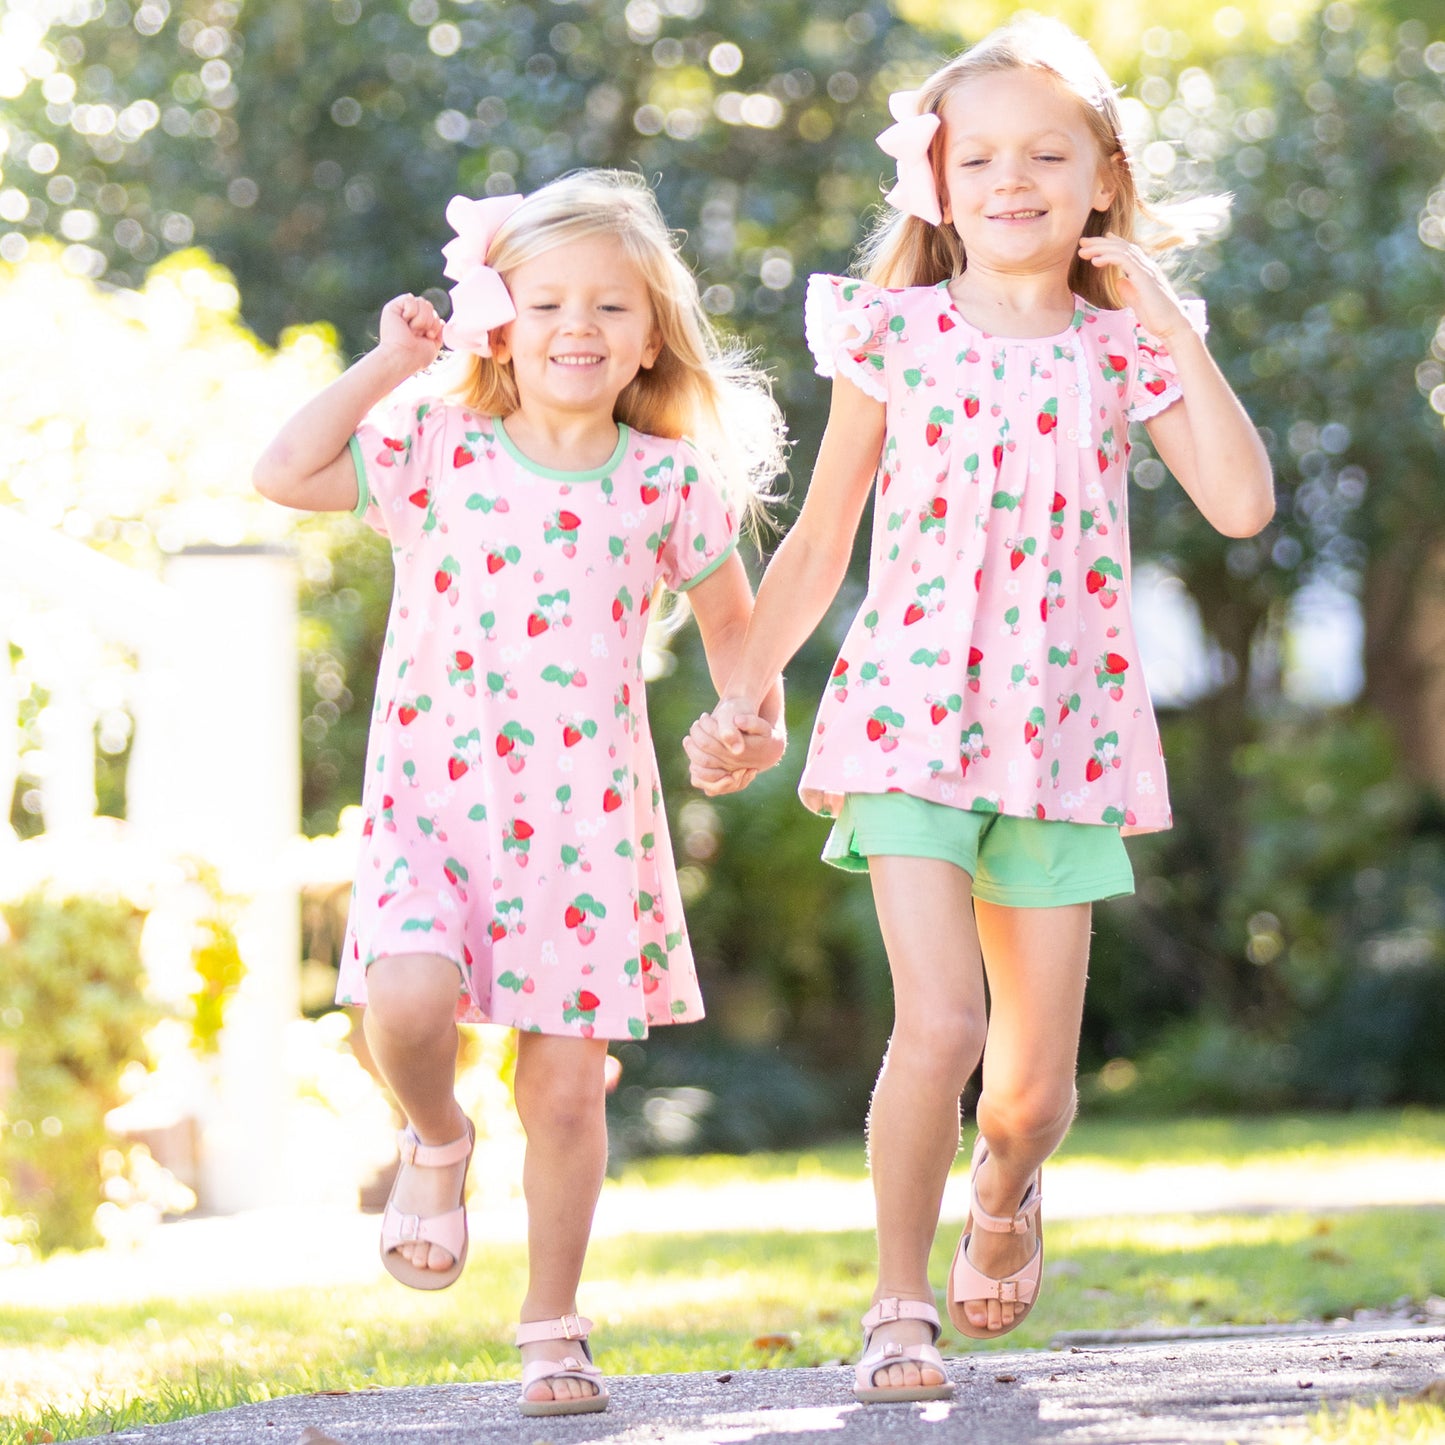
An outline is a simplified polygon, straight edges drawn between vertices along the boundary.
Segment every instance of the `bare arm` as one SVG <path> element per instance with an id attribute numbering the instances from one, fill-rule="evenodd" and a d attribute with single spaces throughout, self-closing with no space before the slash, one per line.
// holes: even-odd
<path id="1" fill-rule="evenodd" d="M 870 398 L 841 376 L 834 381 L 829 419 L 804 505 L 795 524 L 778 548 L 761 583 L 740 656 L 720 691 L 721 702 L 714 714 L 723 743 L 736 747 L 736 719 L 758 714 L 762 701 L 782 669 L 826 614 L 845 575 L 857 527 L 875 474 L 885 433 L 884 405 Z"/>
<path id="2" fill-rule="evenodd" d="M 1259 434 L 1198 333 L 1191 327 L 1167 281 L 1154 262 L 1137 247 L 1113 235 L 1083 238 L 1079 254 L 1097 266 L 1117 266 L 1124 297 L 1144 326 L 1168 346 L 1184 397 L 1144 424 L 1159 455 L 1210 524 L 1225 536 L 1250 537 L 1267 525 L 1274 512 L 1273 472 Z"/>
<path id="3" fill-rule="evenodd" d="M 741 560 L 734 552 L 714 571 L 686 593 L 697 621 L 714 686 L 721 693 L 742 651 L 754 603 L 750 584 Z M 699 772 L 705 768 L 688 739 L 683 743 L 693 764 L 694 783 L 713 795 L 746 788 L 759 771 L 773 766 L 782 756 L 787 738 L 781 724 L 783 693 L 781 676 L 776 676 L 757 709 L 761 726 L 748 730 L 744 751 L 730 769 L 712 768 L 705 784 Z"/>
<path id="4" fill-rule="evenodd" d="M 287 506 L 306 511 L 351 510 L 358 501 L 357 477 L 349 452 L 350 439 L 367 413 L 401 383 L 434 360 L 440 348 L 441 322 L 429 302 L 406 294 L 389 302 L 382 313 L 377 347 L 350 367 L 342 376 L 300 408 L 283 426 L 255 463 L 252 483 L 264 497 Z"/>

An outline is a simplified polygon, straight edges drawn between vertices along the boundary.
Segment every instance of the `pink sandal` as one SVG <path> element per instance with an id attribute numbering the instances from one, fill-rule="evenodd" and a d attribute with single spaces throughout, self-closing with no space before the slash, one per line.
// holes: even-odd
<path id="1" fill-rule="evenodd" d="M 569 1355 L 560 1360 L 539 1359 L 523 1365 L 521 1414 L 530 1417 L 592 1413 L 606 1410 L 610 1397 L 604 1385 L 602 1372 L 592 1361 L 588 1340 L 594 1322 L 572 1313 L 555 1319 L 520 1324 L 516 1330 L 515 1343 L 518 1347 L 539 1342 L 562 1339 L 578 1341 L 581 1357 Z M 533 1400 L 527 1398 L 526 1391 L 535 1382 L 562 1378 L 578 1380 L 594 1385 L 597 1394 L 573 1399 Z"/>
<path id="2" fill-rule="evenodd" d="M 989 1151 L 981 1133 L 976 1140 L 970 1174 L 970 1211 L 951 1266 L 948 1287 L 948 1311 L 952 1323 L 959 1332 L 974 1339 L 995 1339 L 1019 1326 L 1030 1311 L 1038 1295 L 1043 1259 L 1043 1235 L 1041 1215 L 1041 1171 L 1035 1174 L 1017 1210 L 1010 1216 L 995 1216 L 982 1209 L 977 1195 L 976 1176 Z M 967 1248 L 973 1227 L 989 1232 L 1025 1234 L 1032 1228 L 1037 1231 L 1038 1245 L 1032 1257 L 1023 1267 L 1000 1280 L 982 1274 L 968 1259 Z M 992 1299 L 1015 1306 L 1013 1322 L 994 1330 L 972 1324 L 963 1308 L 965 1302 Z"/>
<path id="3" fill-rule="evenodd" d="M 855 1368 L 854 1397 L 865 1403 L 912 1402 L 952 1399 L 955 1386 L 947 1380 L 942 1358 L 935 1346 L 941 1332 L 938 1313 L 932 1303 L 886 1296 L 878 1301 L 863 1317 L 861 1322 L 864 1333 L 864 1353 Z M 889 1342 L 870 1352 L 869 1345 L 874 1331 L 882 1324 L 902 1319 L 919 1320 L 931 1325 L 932 1343 L 907 1345 L 897 1342 Z M 934 1368 L 946 1379 L 935 1386 L 885 1387 L 875 1385 L 874 1378 L 879 1369 L 907 1363 Z"/>
<path id="4" fill-rule="evenodd" d="M 468 1247 L 464 1170 L 458 1206 L 445 1214 L 425 1217 L 402 1213 L 393 1203 L 398 1181 L 394 1181 L 383 1217 L 380 1248 L 382 1261 L 388 1272 L 403 1284 L 419 1290 L 438 1290 L 453 1284 L 464 1268 Z M 465 1161 L 468 1169 L 475 1142 L 475 1129 L 468 1119 L 466 1135 L 442 1146 L 423 1145 L 410 1124 L 397 1135 L 401 1165 L 408 1167 L 441 1168 Z M 417 1266 L 397 1252 L 400 1244 L 423 1241 L 446 1250 L 453 1258 L 453 1264 L 443 1271 Z"/>

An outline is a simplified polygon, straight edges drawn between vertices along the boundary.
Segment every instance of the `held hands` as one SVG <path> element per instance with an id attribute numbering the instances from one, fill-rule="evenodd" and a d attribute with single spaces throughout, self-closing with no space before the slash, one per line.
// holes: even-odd
<path id="1" fill-rule="evenodd" d="M 431 302 L 408 293 L 397 297 L 387 303 L 381 312 L 377 351 L 391 354 L 409 375 L 428 367 L 435 360 L 441 349 L 443 324 Z"/>
<path id="2" fill-rule="evenodd" d="M 1142 326 L 1166 345 L 1192 334 L 1193 330 L 1170 283 L 1157 263 L 1139 246 L 1109 232 L 1102 236 L 1084 236 L 1078 245 L 1081 258 L 1099 268 L 1114 267 L 1118 273 L 1121 298 L 1135 314 Z"/>
<path id="3" fill-rule="evenodd" d="M 760 772 L 772 767 L 782 758 L 786 744 L 786 735 L 781 723 L 773 726 L 736 698 L 722 699 L 713 712 L 697 720 L 683 744 L 691 765 L 690 773 L 692 785 L 710 797 L 741 791 L 748 786 Z"/>

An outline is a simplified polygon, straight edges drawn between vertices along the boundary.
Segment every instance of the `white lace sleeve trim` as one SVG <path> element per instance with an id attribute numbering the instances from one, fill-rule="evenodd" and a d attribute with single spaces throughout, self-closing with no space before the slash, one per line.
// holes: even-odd
<path id="1" fill-rule="evenodd" d="M 831 378 L 840 373 L 875 401 L 887 402 L 887 388 L 881 371 L 853 356 L 854 351 L 873 335 L 867 308 L 839 309 L 835 287 L 837 278 L 817 273 L 809 278 L 805 299 L 805 340 L 814 359 L 816 374 Z"/>
<path id="2" fill-rule="evenodd" d="M 1183 397 L 1183 390 L 1177 383 L 1169 382 L 1164 391 L 1155 396 L 1150 395 L 1144 400 L 1133 404 L 1128 413 L 1128 420 L 1133 423 L 1145 422 L 1165 410 Z"/>

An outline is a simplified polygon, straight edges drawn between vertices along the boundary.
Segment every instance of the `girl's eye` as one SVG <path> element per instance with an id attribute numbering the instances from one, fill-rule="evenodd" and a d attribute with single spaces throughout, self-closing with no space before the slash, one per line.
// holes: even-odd
<path id="1" fill-rule="evenodd" d="M 1037 157 L 1041 161 L 1051 163 L 1058 163 L 1064 161 L 1065 157 L 1055 154 L 1043 154 Z"/>

